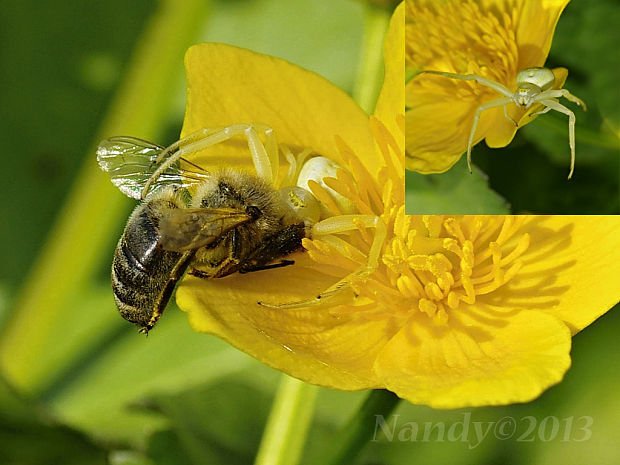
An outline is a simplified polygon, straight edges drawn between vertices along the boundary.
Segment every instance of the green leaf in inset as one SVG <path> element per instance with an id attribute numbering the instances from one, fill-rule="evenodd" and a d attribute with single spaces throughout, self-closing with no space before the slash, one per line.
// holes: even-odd
<path id="1" fill-rule="evenodd" d="M 406 214 L 504 214 L 509 213 L 509 208 L 504 199 L 489 188 L 486 176 L 475 168 L 473 174 L 469 173 L 465 158 L 463 158 L 448 171 L 440 174 L 423 175 L 409 171 L 406 172 Z"/>

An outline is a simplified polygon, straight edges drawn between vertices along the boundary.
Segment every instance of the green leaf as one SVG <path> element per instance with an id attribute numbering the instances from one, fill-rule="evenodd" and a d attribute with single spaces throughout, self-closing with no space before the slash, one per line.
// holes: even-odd
<path id="1" fill-rule="evenodd" d="M 233 375 L 208 385 L 204 385 L 172 396 L 155 396 L 150 402 L 150 407 L 167 417 L 169 428 L 156 433 L 148 439 L 147 454 L 158 464 L 176 464 L 245 465 L 252 462 L 258 447 L 271 402 L 270 383 L 260 386 L 249 383 L 240 376 Z"/>
<path id="2" fill-rule="evenodd" d="M 595 148 L 577 151 L 577 166 L 572 179 L 567 181 L 570 155 L 566 139 L 562 137 L 556 138 L 546 126 L 545 118 L 553 119 L 553 115 L 542 115 L 535 121 L 518 132 L 514 140 L 509 146 L 502 149 L 491 149 L 482 144 L 475 147 L 475 162 L 489 177 L 489 183 L 491 188 L 510 201 L 513 212 L 517 214 L 613 214 L 618 211 L 617 180 L 617 159 L 610 166 L 580 163 L 580 154 L 585 155 L 587 150 L 593 153 Z M 528 135 L 533 132 L 540 132 L 541 138 L 535 143 L 530 140 Z M 566 149 L 559 155 L 562 160 L 554 161 L 559 145 Z"/>
<path id="3" fill-rule="evenodd" d="M 320 2 L 303 0 L 254 0 L 252 1 L 219 1 L 217 13 L 213 15 L 202 39 L 206 41 L 221 42 L 241 47 L 288 60 L 304 68 L 318 73 L 347 92 L 352 90 L 360 51 L 364 8 L 360 2 L 344 1 Z"/>
<path id="4" fill-rule="evenodd" d="M 75 465 L 106 465 L 106 450 L 95 444 L 83 434 L 52 421 L 42 407 L 33 401 L 20 398 L 14 391 L 10 389 L 4 378 L 0 377 L 0 462 L 4 465 L 54 465 L 58 464 Z"/>
<path id="5" fill-rule="evenodd" d="M 245 370 L 258 369 L 270 370 L 217 338 L 194 332 L 189 326 L 186 315 L 173 304 L 169 305 L 159 324 L 146 336 L 138 334 L 136 328 L 121 319 L 111 299 L 90 302 L 81 296 L 81 310 L 94 316 L 104 313 L 116 321 L 112 329 L 108 329 L 105 336 L 92 338 L 88 341 L 69 331 L 66 343 L 59 332 L 58 344 L 66 348 L 51 348 L 50 360 L 58 359 L 66 365 L 58 365 L 58 374 L 42 393 L 41 398 L 58 418 L 74 427 L 108 439 L 136 442 L 143 440 L 146 433 L 165 426 L 165 418 L 158 413 L 129 407 L 157 394 L 174 394 L 192 387 L 214 382 L 233 373 Z M 73 356 L 54 357 L 53 352 L 65 353 L 73 346 Z M 86 335 L 93 333 L 89 331 L 79 332 Z"/>
<path id="6" fill-rule="evenodd" d="M 446 173 L 425 175 L 408 171 L 406 173 L 406 214 L 502 214 L 509 213 L 509 208 L 504 199 L 490 189 L 485 175 L 475 168 L 473 174 L 469 174 L 466 161 L 464 157 Z"/>

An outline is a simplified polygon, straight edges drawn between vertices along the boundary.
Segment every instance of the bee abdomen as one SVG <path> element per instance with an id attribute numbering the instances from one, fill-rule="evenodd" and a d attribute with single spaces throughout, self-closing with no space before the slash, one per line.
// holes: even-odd
<path id="1" fill-rule="evenodd" d="M 141 308 L 148 304 L 149 300 L 153 300 L 151 290 L 160 279 L 139 262 L 135 257 L 128 246 L 124 234 L 118 243 L 112 266 L 112 285 L 116 302 L 122 315 L 124 309 L 128 310 L 131 308 Z"/>
<path id="2" fill-rule="evenodd" d="M 157 199 L 139 205 L 133 212 L 117 245 L 113 261 L 111 277 L 115 301 L 122 317 L 148 331 L 155 323 L 163 311 L 171 295 L 175 285 L 186 269 L 193 253 L 185 253 L 163 250 L 159 245 L 158 222 L 163 200 Z M 178 208 L 174 203 L 165 201 L 165 208 Z"/>

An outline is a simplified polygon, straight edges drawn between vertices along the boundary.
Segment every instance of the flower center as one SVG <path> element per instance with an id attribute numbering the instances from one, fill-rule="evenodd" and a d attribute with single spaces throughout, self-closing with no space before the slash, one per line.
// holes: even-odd
<path id="1" fill-rule="evenodd" d="M 383 261 L 390 271 L 391 280 L 409 304 L 409 311 L 419 311 L 429 316 L 436 323 L 441 324 L 447 321 L 450 311 L 459 307 L 461 302 L 471 305 L 475 303 L 478 296 L 489 294 L 505 284 L 515 276 L 522 267 L 522 261 L 518 258 L 529 248 L 529 234 L 518 234 L 523 221 L 522 217 L 504 216 L 472 216 L 454 217 L 432 216 L 403 216 L 401 221 L 395 224 L 394 235 L 383 257 Z"/>
<path id="2" fill-rule="evenodd" d="M 477 74 L 511 86 L 517 73 L 518 53 L 515 34 L 517 13 L 515 9 L 504 11 L 486 9 L 473 0 L 454 0 L 441 2 L 434 0 L 418 0 L 414 2 L 407 2 L 406 21 L 406 67 L 413 69 L 427 69 L 464 74 Z M 466 86 L 471 92 L 482 87 L 474 85 L 471 81 L 454 81 L 446 80 L 448 85 Z"/>
<path id="3" fill-rule="evenodd" d="M 353 315 L 369 319 L 408 318 L 414 311 L 426 315 L 436 324 L 446 324 L 450 311 L 459 308 L 462 304 L 473 305 L 479 297 L 493 292 L 515 277 L 524 263 L 519 259 L 529 246 L 529 234 L 520 232 L 524 216 L 479 216 L 405 215 L 402 148 L 382 124 L 371 118 L 371 127 L 385 164 L 376 178 L 368 172 L 348 147 L 341 142 L 341 155 L 350 171 L 357 174 L 355 180 L 340 170 L 336 178 L 325 178 L 326 184 L 353 202 L 360 214 L 378 216 L 387 228 L 387 236 L 382 245 L 378 263 L 371 273 L 355 273 L 367 265 L 376 232 L 360 223 L 359 229 L 346 236 L 304 239 L 303 245 L 319 270 L 333 274 L 338 277 L 350 276 L 348 283 L 355 297 L 342 305 L 342 300 L 336 300 L 332 312 L 337 315 Z M 380 186 L 376 179 L 382 180 Z"/>

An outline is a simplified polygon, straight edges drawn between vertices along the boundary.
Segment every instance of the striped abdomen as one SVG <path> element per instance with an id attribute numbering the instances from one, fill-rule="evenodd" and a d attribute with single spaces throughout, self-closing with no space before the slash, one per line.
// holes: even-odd
<path id="1" fill-rule="evenodd" d="M 195 252 L 176 252 L 163 250 L 159 244 L 158 222 L 161 216 L 167 210 L 181 207 L 180 201 L 173 196 L 169 196 L 157 196 L 138 205 L 131 215 L 115 250 L 112 268 L 112 286 L 116 304 L 123 318 L 141 327 L 141 332 L 148 332 L 155 324 L 167 305 L 176 284 L 187 268 Z"/>

